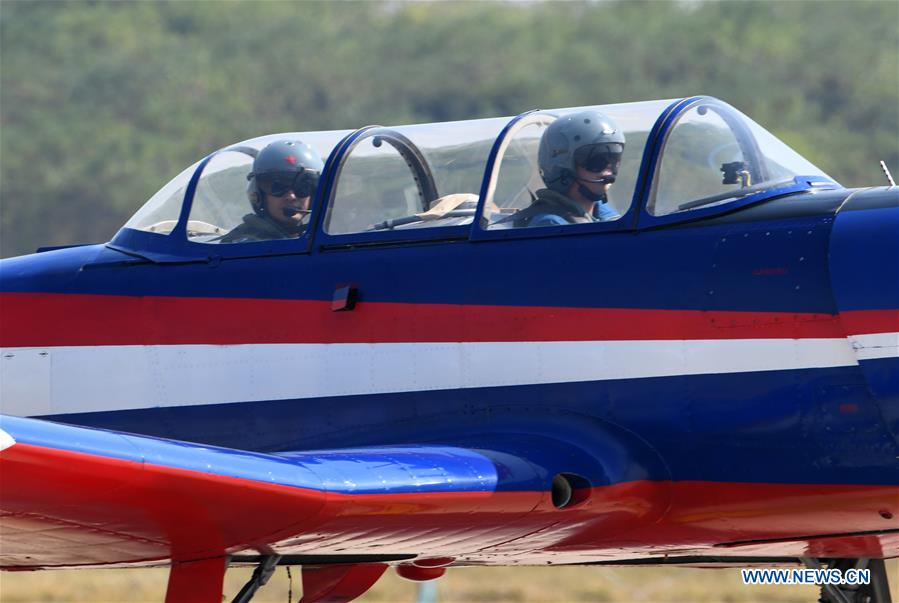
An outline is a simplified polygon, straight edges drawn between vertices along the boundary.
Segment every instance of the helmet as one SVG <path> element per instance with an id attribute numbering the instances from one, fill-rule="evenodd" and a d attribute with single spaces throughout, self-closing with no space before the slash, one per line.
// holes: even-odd
<path id="1" fill-rule="evenodd" d="M 541 176 L 549 189 L 564 194 L 575 179 L 576 165 L 587 165 L 593 171 L 598 171 L 607 165 L 611 167 L 613 174 L 617 173 L 625 143 L 625 136 L 616 123 L 610 118 L 595 110 L 588 110 L 572 114 L 562 116 L 549 125 L 540 142 L 538 154 L 538 162 Z"/>
<path id="2" fill-rule="evenodd" d="M 247 177 L 249 181 L 247 191 L 248 197 L 255 212 L 262 217 L 266 212 L 264 200 L 267 194 L 282 195 L 292 189 L 298 198 L 313 195 L 324 166 L 322 159 L 312 147 L 298 140 L 281 140 L 270 143 L 259 152 L 253 163 L 252 170 Z"/>

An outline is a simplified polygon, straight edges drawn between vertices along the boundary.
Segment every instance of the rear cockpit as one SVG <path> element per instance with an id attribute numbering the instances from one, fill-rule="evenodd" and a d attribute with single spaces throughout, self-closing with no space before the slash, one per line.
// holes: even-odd
<path id="1" fill-rule="evenodd" d="M 372 126 L 353 131 L 308 132 L 271 135 L 242 142 L 218 151 L 182 172 L 151 198 L 119 232 L 111 245 L 143 255 L 163 257 L 296 253 L 311 250 L 312 240 L 324 247 L 400 241 L 529 236 L 597 230 L 629 230 L 705 217 L 792 192 L 839 186 L 833 180 L 743 114 L 715 98 L 699 97 L 677 101 L 666 100 L 530 112 L 514 117 L 391 127 Z M 524 219 L 536 204 L 553 197 L 546 190 L 569 192 L 563 185 L 549 183 L 555 169 L 578 154 L 580 130 L 566 131 L 557 121 L 580 119 L 594 114 L 604 120 L 600 134 L 583 131 L 610 144 L 593 146 L 617 153 L 595 163 L 597 170 L 606 169 L 604 179 L 585 179 L 596 195 L 596 207 L 577 218 L 541 222 Z M 286 181 L 273 180 L 261 188 L 252 171 L 259 152 L 275 141 L 302 141 L 324 164 L 312 169 L 305 188 L 296 186 L 297 166 Z M 249 222 L 262 228 L 253 238 L 228 236 Z M 266 205 L 274 192 L 289 197 L 280 207 Z M 555 130 L 554 146 L 542 143 Z M 546 229 L 522 228 L 546 224 Z"/>

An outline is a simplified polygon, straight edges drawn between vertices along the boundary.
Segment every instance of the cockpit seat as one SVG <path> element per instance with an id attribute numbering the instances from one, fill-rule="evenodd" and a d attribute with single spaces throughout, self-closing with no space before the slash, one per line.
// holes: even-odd
<path id="1" fill-rule="evenodd" d="M 213 224 L 207 222 L 196 220 L 189 220 L 186 225 L 188 238 L 193 238 L 206 235 L 213 236 L 220 236 L 226 233 L 227 230 Z M 164 220 L 145 227 L 145 230 L 156 233 L 167 234 L 171 232 L 177 224 L 178 220 Z"/>

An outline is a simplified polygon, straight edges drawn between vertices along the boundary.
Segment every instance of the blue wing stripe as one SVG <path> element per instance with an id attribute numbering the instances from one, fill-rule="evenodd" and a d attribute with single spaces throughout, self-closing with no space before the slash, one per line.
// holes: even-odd
<path id="1" fill-rule="evenodd" d="M 0 427 L 18 443 L 197 472 L 307 489 L 346 494 L 369 494 L 494 491 L 498 488 L 500 465 L 506 478 L 533 483 L 536 477 L 528 463 L 497 453 L 484 453 L 458 447 L 438 446 L 415 446 L 353 449 L 296 453 L 264 454 L 135 435 L 99 429 L 77 427 L 42 420 L 5 416 L 0 417 Z"/>

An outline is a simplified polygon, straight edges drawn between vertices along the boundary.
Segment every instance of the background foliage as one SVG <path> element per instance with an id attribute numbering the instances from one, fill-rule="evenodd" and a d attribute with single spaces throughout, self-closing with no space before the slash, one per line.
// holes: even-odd
<path id="1" fill-rule="evenodd" d="M 531 109 L 710 94 L 728 101 L 757 120 L 847 187 L 884 183 L 877 161 L 883 159 L 899 173 L 899 3 L 893 1 L 691 2 L 598 1 L 585 3 L 163 2 L 44 2 L 4 0 L 0 6 L 0 249 L 3 256 L 29 252 L 38 246 L 107 240 L 142 203 L 176 173 L 211 150 L 242 139 L 270 132 L 353 128 L 372 123 L 392 124 L 516 114 Z"/>

